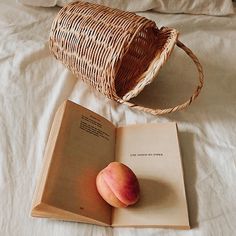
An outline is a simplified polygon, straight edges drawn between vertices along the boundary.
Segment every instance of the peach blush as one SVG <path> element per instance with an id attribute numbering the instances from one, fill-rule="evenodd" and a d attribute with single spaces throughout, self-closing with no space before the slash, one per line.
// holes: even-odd
<path id="1" fill-rule="evenodd" d="M 126 207 L 134 204 L 138 201 L 139 197 L 140 189 L 137 177 L 131 169 L 125 165 L 121 163 L 117 162 L 111 162 L 108 166 L 99 172 L 96 179 L 96 183 L 97 189 L 100 194 L 105 201 L 111 205 L 115 207 Z"/>

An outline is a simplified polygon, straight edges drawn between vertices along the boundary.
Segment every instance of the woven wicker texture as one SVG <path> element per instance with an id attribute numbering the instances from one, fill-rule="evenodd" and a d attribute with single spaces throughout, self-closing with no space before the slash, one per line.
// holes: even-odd
<path id="1" fill-rule="evenodd" d="M 155 115 L 171 112 L 182 109 L 191 103 L 198 95 L 203 84 L 203 75 L 201 66 L 197 59 L 189 49 L 177 40 L 178 33 L 175 29 L 165 28 L 158 29 L 153 21 L 129 12 L 125 12 L 117 9 L 113 9 L 99 5 L 79 1 L 68 5 L 61 9 L 54 21 L 51 29 L 50 38 L 50 49 L 54 56 L 61 61 L 79 78 L 88 83 L 106 96 L 119 102 L 124 103 L 132 107 L 149 112 Z M 199 79 L 200 83 L 192 97 L 185 103 L 180 106 L 163 110 L 146 108 L 127 102 L 131 98 L 137 96 L 147 84 L 151 83 L 158 73 L 158 72 L 169 56 L 176 42 L 193 59 L 199 70 Z"/>

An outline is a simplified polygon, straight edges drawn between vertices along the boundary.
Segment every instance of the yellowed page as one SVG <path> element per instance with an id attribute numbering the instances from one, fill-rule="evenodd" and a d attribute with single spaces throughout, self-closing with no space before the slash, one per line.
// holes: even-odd
<path id="1" fill-rule="evenodd" d="M 104 168 L 108 163 L 114 160 L 115 127 L 108 121 L 102 117 L 78 105 L 68 101 L 66 105 L 60 129 L 52 156 L 49 170 L 47 174 L 46 182 L 42 198 L 42 203 L 70 212 L 102 222 L 106 224 L 111 224 L 111 207 L 105 203 L 98 193 L 96 187 L 96 176 L 100 170 Z"/>
<path id="2" fill-rule="evenodd" d="M 113 212 L 112 226 L 134 226 L 145 227 L 149 226 L 154 227 L 170 227 L 188 229 L 189 225 L 188 215 L 183 176 L 181 159 L 178 141 L 176 123 L 166 123 L 164 124 L 154 124 L 136 125 L 117 128 L 116 133 L 116 160 L 128 165 L 135 173 L 139 179 L 141 190 L 141 195 L 140 200 L 136 205 L 121 209 L 115 208 Z"/>

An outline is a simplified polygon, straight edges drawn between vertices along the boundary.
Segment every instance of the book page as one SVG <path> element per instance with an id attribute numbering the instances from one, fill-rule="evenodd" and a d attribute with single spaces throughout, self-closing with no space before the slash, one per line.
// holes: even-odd
<path id="1" fill-rule="evenodd" d="M 125 164 L 131 168 L 138 178 L 140 185 L 140 201 L 133 206 L 125 208 L 114 208 L 113 213 L 112 226 L 117 226 L 164 227 L 189 228 L 189 224 L 184 184 L 181 159 L 178 141 L 176 123 L 153 124 L 135 125 L 117 128 L 116 133 L 116 160 Z"/>
<path id="2" fill-rule="evenodd" d="M 72 102 L 67 101 L 59 133 L 57 139 L 49 169 L 42 199 L 42 202 L 48 205 L 98 221 L 108 224 L 111 224 L 111 208 L 100 196 L 96 188 L 96 177 L 99 171 L 109 164 L 114 158 L 115 128 L 113 124 L 102 117 Z"/>

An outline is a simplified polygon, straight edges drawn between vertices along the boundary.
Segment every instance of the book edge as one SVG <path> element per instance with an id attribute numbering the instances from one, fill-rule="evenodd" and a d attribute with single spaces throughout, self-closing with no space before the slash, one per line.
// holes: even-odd
<path id="1" fill-rule="evenodd" d="M 76 214 L 63 209 L 52 206 L 42 202 L 32 208 L 30 216 L 31 215 L 33 217 L 39 217 L 48 218 L 52 219 L 69 221 L 76 222 L 92 224 L 94 224 L 102 226 L 111 226 L 109 225 L 104 223 L 85 216 Z"/>
<path id="2" fill-rule="evenodd" d="M 183 230 L 187 230 L 191 229 L 190 225 L 125 225 L 113 224 L 110 226 L 115 228 L 118 227 L 122 227 L 126 228 L 130 227 L 139 228 L 155 228 L 170 229 Z"/>
<path id="3" fill-rule="evenodd" d="M 178 150 L 180 159 L 180 163 L 182 175 L 182 180 L 184 188 L 183 192 L 184 190 L 185 205 L 187 206 L 185 207 L 186 211 L 187 222 L 190 229 L 191 227 L 189 217 L 189 213 L 187 197 L 186 190 L 184 175 L 183 161 L 182 158 L 180 146 L 178 131 L 178 127 L 176 122 L 175 124 L 176 134 L 177 138 L 176 136 L 178 146 Z"/>
<path id="4" fill-rule="evenodd" d="M 155 125 L 153 126 L 159 125 L 157 126 L 166 125 L 175 125 L 175 126 L 178 124 L 174 121 L 168 121 L 166 122 L 162 122 L 164 123 L 158 122 L 160 123 L 140 123 L 132 124 L 124 125 L 116 126 L 116 129 L 130 127 L 132 128 L 133 127 L 135 128 L 136 126 L 139 127 L 150 125 L 150 126 Z"/>
<path id="5" fill-rule="evenodd" d="M 40 174 L 38 178 L 31 208 L 33 208 L 42 202 L 44 190 L 47 181 L 48 173 L 51 164 L 54 148 L 56 144 L 58 134 L 60 130 L 60 128 L 67 103 L 69 101 L 64 101 L 59 107 L 57 110 L 53 120 L 52 124 L 47 141 L 45 150 L 43 157 L 43 164 Z M 55 137 L 57 137 L 53 139 L 53 142 L 49 143 L 48 141 L 52 139 L 53 135 Z M 46 173 L 46 175 L 43 174 Z M 57 126 L 55 125 L 58 124 Z"/>

